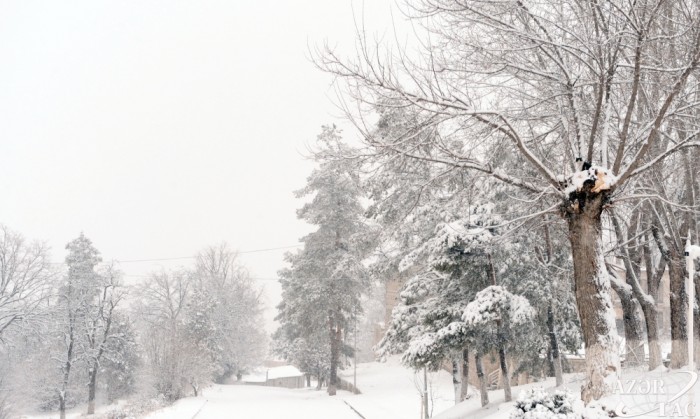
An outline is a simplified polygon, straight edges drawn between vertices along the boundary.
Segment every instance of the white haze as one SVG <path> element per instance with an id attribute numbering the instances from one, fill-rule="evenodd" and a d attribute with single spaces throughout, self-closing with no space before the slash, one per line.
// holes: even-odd
<path id="1" fill-rule="evenodd" d="M 312 164 L 303 158 L 307 143 L 319 133 L 321 123 L 338 122 L 330 78 L 313 67 L 308 50 L 328 39 L 346 48 L 354 43 L 353 7 L 357 16 L 363 13 L 369 30 L 393 37 L 386 25 L 396 7 L 388 0 L 364 4 L 345 1 L 266 2 L 210 1 L 48 1 L 0 1 L 0 131 L 4 135 L 0 144 L 0 222 L 29 237 L 43 239 L 52 247 L 52 259 L 60 263 L 65 255 L 64 245 L 83 231 L 107 259 L 131 260 L 191 256 L 204 246 L 226 241 L 241 251 L 293 245 L 310 229 L 294 216 L 299 203 L 291 192 L 303 186 Z M 268 290 L 268 324 L 280 295 L 275 272 L 283 266 L 282 251 L 241 254 L 241 259 Z M 150 271 L 190 264 L 184 260 L 121 264 L 129 282 L 137 282 Z"/>

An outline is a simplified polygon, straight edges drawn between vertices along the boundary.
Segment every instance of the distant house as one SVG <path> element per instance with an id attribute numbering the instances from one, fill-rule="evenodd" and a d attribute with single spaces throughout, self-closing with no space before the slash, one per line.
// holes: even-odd
<path id="1" fill-rule="evenodd" d="M 296 388 L 303 388 L 305 385 L 305 375 L 295 367 L 290 365 L 276 367 L 269 368 L 259 373 L 245 376 L 241 379 L 245 384 L 269 386 L 273 387 Z"/>

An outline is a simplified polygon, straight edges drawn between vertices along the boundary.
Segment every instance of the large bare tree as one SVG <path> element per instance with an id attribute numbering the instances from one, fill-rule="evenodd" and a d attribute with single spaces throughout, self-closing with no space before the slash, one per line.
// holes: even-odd
<path id="1" fill-rule="evenodd" d="M 50 279 L 54 276 L 49 262 L 48 249 L 44 244 L 37 242 L 30 243 L 20 234 L 12 231 L 7 227 L 0 225 L 0 342 L 3 338 L 3 333 L 14 324 L 27 320 L 36 313 L 39 306 L 49 295 Z"/>
<path id="2" fill-rule="evenodd" d="M 545 211 L 532 211 L 534 217 L 544 212 L 559 212 L 567 225 L 572 252 L 577 303 L 585 341 L 588 380 L 581 393 L 585 403 L 609 393 L 619 373 L 618 341 L 610 295 L 610 284 L 601 247 L 602 213 L 618 199 L 632 195 L 639 180 L 676 151 L 698 145 L 697 102 L 697 72 L 700 55 L 700 16 L 697 4 L 664 0 L 600 1 L 547 0 L 543 1 L 417 0 L 408 4 L 408 14 L 425 29 L 410 48 L 386 49 L 359 28 L 356 58 L 345 59 L 328 47 L 317 54 L 317 65 L 345 82 L 343 102 L 358 127 L 365 128 L 377 108 L 405 109 L 411 116 L 402 132 L 391 136 L 373 136 L 371 128 L 365 130 L 366 152 L 391 158 L 420 159 L 455 170 L 469 170 L 483 173 L 528 192 L 531 202 L 546 203 Z"/>

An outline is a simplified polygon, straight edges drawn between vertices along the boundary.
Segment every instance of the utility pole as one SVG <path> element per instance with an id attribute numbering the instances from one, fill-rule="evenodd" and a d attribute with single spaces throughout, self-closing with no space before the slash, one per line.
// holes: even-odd
<path id="1" fill-rule="evenodd" d="M 353 373 L 353 393 L 357 394 L 357 387 L 356 383 L 357 373 L 357 351 L 358 353 L 357 344 L 357 335 L 358 331 L 357 326 L 357 309 L 355 309 L 354 324 L 354 338 L 353 365 L 354 368 Z"/>
<path id="2" fill-rule="evenodd" d="M 424 416 L 423 414 L 424 419 L 429 419 L 428 393 L 427 373 L 427 369 L 425 366 L 423 369 L 423 400 Z"/>
<path id="3" fill-rule="evenodd" d="M 689 238 L 688 237 L 686 244 L 685 253 L 688 275 L 687 288 L 688 302 L 687 321 L 688 329 L 687 333 L 688 339 L 688 370 L 693 374 L 695 370 L 694 361 L 694 309 L 695 303 L 694 274 L 695 267 L 694 262 L 694 250 Z M 691 389 L 688 393 L 688 417 L 694 417 L 694 401 L 693 399 L 694 389 Z"/>

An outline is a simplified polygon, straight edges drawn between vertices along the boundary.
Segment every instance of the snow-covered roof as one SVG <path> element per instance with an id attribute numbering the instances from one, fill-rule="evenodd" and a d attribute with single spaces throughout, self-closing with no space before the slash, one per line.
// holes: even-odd
<path id="1" fill-rule="evenodd" d="M 242 381 L 248 383 L 265 383 L 266 379 L 265 373 L 256 372 L 256 373 L 245 375 L 242 377 Z"/>
<path id="2" fill-rule="evenodd" d="M 287 377 L 296 377 L 304 375 L 296 367 L 289 365 L 286 366 L 282 366 L 268 369 L 267 376 L 268 379 L 282 378 Z"/>

